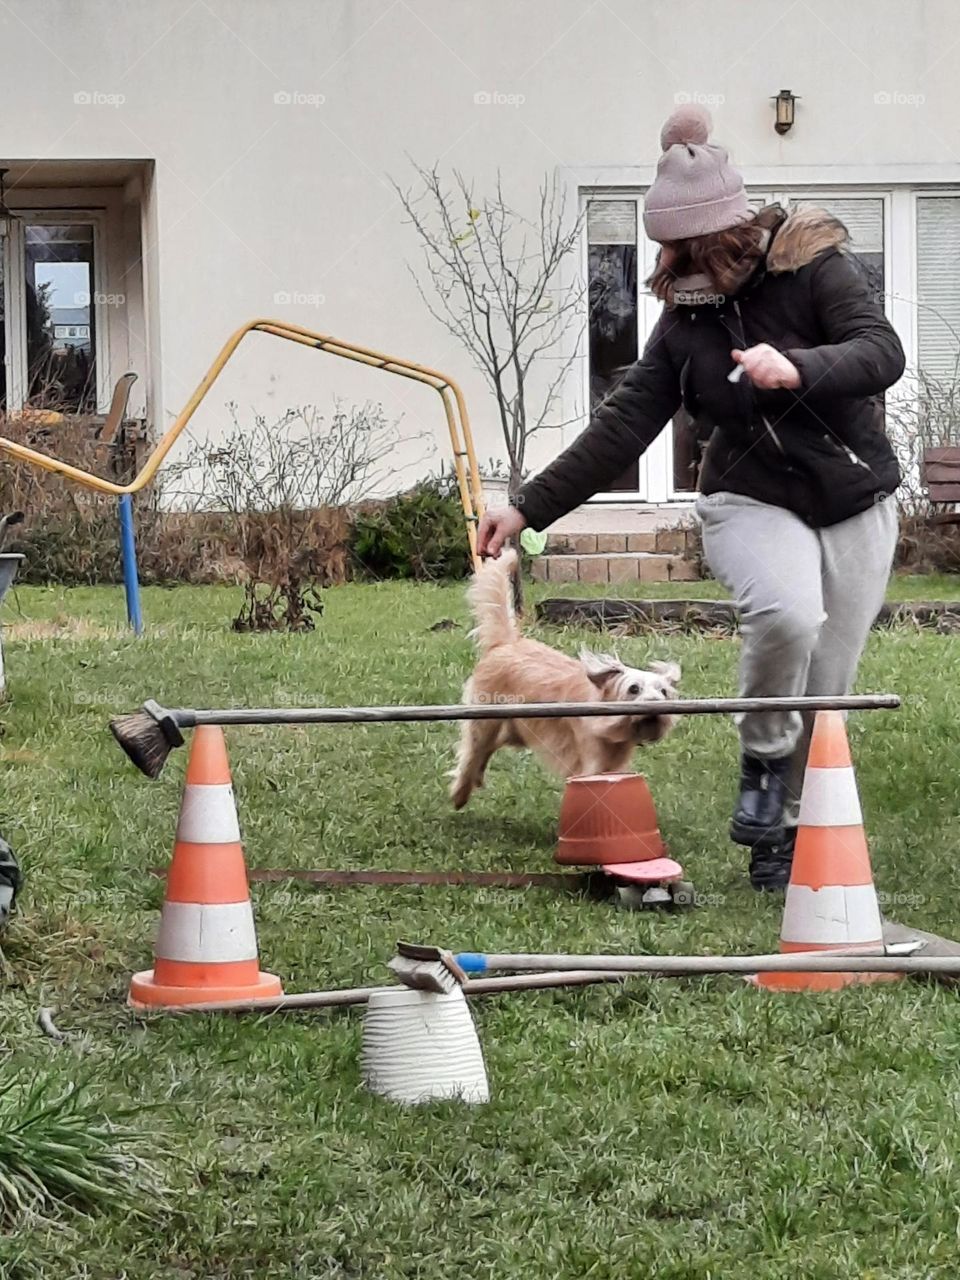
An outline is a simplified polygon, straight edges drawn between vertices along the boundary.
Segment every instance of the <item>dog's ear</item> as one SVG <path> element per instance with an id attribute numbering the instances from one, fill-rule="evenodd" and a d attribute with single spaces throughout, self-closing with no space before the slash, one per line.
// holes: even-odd
<path id="1" fill-rule="evenodd" d="M 649 663 L 649 670 L 654 673 L 660 675 L 672 686 L 676 686 L 680 681 L 682 673 L 680 665 L 675 662 L 653 661 Z"/>
<path id="2" fill-rule="evenodd" d="M 580 651 L 579 659 L 588 677 L 597 687 L 602 688 L 609 679 L 616 675 L 623 674 L 625 669 L 623 664 L 617 657 L 607 654 L 596 654 L 585 648 Z"/>

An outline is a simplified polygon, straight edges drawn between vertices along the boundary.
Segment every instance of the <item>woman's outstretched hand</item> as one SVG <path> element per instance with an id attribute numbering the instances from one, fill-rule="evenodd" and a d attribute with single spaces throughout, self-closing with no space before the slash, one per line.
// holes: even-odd
<path id="1" fill-rule="evenodd" d="M 487 511 L 483 516 L 480 522 L 477 536 L 478 552 L 482 558 L 497 558 L 506 540 L 517 535 L 526 527 L 527 521 L 516 507 L 510 506 Z"/>
<path id="2" fill-rule="evenodd" d="M 768 344 L 762 343 L 744 350 L 733 350 L 731 354 L 734 361 L 743 367 L 755 387 L 762 389 L 771 389 L 784 388 L 796 390 L 801 386 L 801 377 L 798 370 L 787 357 Z"/>

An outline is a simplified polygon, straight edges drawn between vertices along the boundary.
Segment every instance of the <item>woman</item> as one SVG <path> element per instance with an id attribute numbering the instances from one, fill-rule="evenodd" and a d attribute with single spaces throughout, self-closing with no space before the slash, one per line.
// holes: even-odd
<path id="1" fill-rule="evenodd" d="M 903 348 L 857 264 L 843 250 L 848 233 L 823 210 L 750 209 L 741 177 L 722 148 L 708 142 L 710 121 L 705 112 L 685 107 L 668 120 L 661 134 L 662 157 L 644 205 L 645 232 L 662 247 L 649 287 L 666 304 L 641 358 L 600 406 L 579 439 L 520 491 L 515 506 L 486 514 L 479 529 L 480 554 L 497 556 L 505 540 L 526 526 L 541 530 L 604 489 L 650 445 L 681 406 L 691 415 L 706 446 L 697 505 L 707 560 L 715 577 L 731 591 L 739 610 L 743 643 L 739 683 L 742 696 L 838 695 L 849 691 L 873 620 L 882 603 L 898 537 L 893 495 L 901 476 L 884 428 L 883 392 L 904 372 Z M 788 883 L 810 727 L 796 714 L 760 714 L 739 719 L 743 767 L 730 836 L 751 850 L 750 879 L 756 889 L 781 888 Z"/>

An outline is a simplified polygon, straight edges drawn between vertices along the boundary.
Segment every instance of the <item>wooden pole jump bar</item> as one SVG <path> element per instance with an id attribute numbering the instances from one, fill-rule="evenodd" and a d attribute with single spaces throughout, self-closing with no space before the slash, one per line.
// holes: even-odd
<path id="1" fill-rule="evenodd" d="M 871 694 L 826 697 L 700 698 L 622 702 L 517 702 L 441 705 L 416 705 L 298 708 L 253 708 L 204 710 L 183 708 L 171 709 L 156 707 L 156 711 L 171 717 L 180 728 L 191 728 L 203 725 L 338 724 L 437 721 L 532 719 L 591 716 L 627 716 L 631 717 L 837 710 L 848 711 L 898 709 L 902 702 L 896 694 Z"/>
<path id="2" fill-rule="evenodd" d="M 204 726 L 338 724 L 496 720 L 596 717 L 638 719 L 690 715 L 783 712 L 849 711 L 899 708 L 901 700 L 895 693 L 822 697 L 719 698 L 657 699 L 620 702 L 552 702 L 492 701 L 480 704 L 208 709 L 166 708 L 150 698 L 137 713 L 111 718 L 110 730 L 128 757 L 148 777 L 157 779 L 171 750 L 184 744 L 183 730 Z"/>
<path id="3" fill-rule="evenodd" d="M 207 1002 L 176 1006 L 165 1006 L 137 1012 L 172 1014 L 223 1012 L 266 1014 L 324 1008 L 347 1007 L 366 1004 L 372 995 L 379 991 L 405 989 L 394 985 L 387 987 L 363 987 L 321 992 L 307 992 L 257 999 Z M 512 974 L 501 977 L 470 979 L 463 984 L 464 994 L 471 997 L 523 991 L 589 985 L 600 983 L 621 983 L 629 976 L 619 971 L 585 970 L 530 974 Z"/>

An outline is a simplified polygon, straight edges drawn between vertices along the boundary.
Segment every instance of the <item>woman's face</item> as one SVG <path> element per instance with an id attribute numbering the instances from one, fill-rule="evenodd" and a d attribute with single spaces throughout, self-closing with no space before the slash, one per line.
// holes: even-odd
<path id="1" fill-rule="evenodd" d="M 677 251 L 675 246 L 669 242 L 661 244 L 658 256 L 658 263 L 659 267 L 669 269 L 672 267 L 677 257 Z"/>

